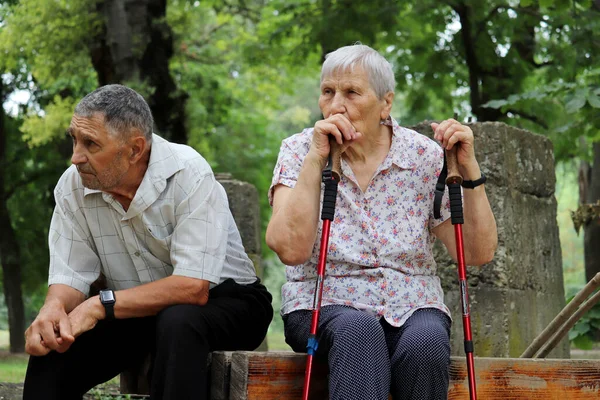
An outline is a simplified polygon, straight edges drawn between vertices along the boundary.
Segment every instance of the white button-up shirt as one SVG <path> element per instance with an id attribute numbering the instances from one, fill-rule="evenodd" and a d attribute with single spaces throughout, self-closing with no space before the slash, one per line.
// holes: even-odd
<path id="1" fill-rule="evenodd" d="M 249 284 L 257 279 L 253 265 L 244 250 L 239 232 L 228 206 L 227 196 L 222 186 L 216 181 L 209 165 L 195 150 L 187 146 L 171 143 L 153 134 L 149 164 L 142 181 L 127 211 L 110 194 L 85 188 L 75 166 L 68 168 L 59 180 L 54 192 L 56 204 L 49 232 L 50 261 L 49 284 L 66 284 L 88 295 L 91 284 L 99 277 L 101 271 L 105 275 L 108 287 L 116 290 L 129 288 L 173 275 L 178 275 L 208 280 L 212 287 L 231 277 L 240 284 Z"/>
<path id="2" fill-rule="evenodd" d="M 443 294 L 431 248 L 435 240 L 431 230 L 450 216 L 447 192 L 442 202 L 441 219 L 433 219 L 433 208 L 435 185 L 443 164 L 443 152 L 440 146 L 425 136 L 400 126 L 392 119 L 393 133 L 391 147 L 387 156 L 375 173 L 365 193 L 363 193 L 349 165 L 342 159 L 342 178 L 338 186 L 335 215 L 331 226 L 323 293 L 322 305 L 341 304 L 351 306 L 387 320 L 392 326 L 401 326 L 416 309 L 429 307 L 439 309 L 450 315 L 443 301 Z M 282 287 L 282 315 L 296 310 L 312 308 L 315 288 L 316 270 L 320 248 L 321 228 L 321 223 L 310 260 L 303 264 L 286 267 L 287 282 Z M 312 128 L 283 140 L 269 193 L 271 202 L 273 186 L 280 184 L 294 188 L 304 159 L 310 148 L 313 132 Z"/>

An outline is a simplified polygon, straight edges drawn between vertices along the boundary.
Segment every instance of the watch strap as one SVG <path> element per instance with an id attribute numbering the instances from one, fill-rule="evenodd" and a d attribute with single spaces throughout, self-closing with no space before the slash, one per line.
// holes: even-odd
<path id="1" fill-rule="evenodd" d="M 483 184 L 487 181 L 487 176 L 486 178 L 485 174 L 481 173 L 481 177 L 479 179 L 475 180 L 463 180 L 462 184 L 460 185 L 464 188 L 471 189 L 473 189 Z"/>
<path id="2" fill-rule="evenodd" d="M 104 305 L 105 311 L 106 316 L 105 317 L 106 320 L 112 320 L 115 318 L 114 311 L 114 303 L 109 303 L 111 304 L 106 303 L 102 305 Z"/>

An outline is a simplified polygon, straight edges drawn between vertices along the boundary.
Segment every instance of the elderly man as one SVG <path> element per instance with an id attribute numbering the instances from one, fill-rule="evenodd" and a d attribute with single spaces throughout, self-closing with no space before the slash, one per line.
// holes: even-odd
<path id="1" fill-rule="evenodd" d="M 51 223 L 49 237 L 50 257 L 49 288 L 45 304 L 26 333 L 26 351 L 31 355 L 25 381 L 24 399 L 79 399 L 92 387 L 110 379 L 151 352 L 153 361 L 150 375 L 151 399 L 206 399 L 206 365 L 209 352 L 214 350 L 255 349 L 263 340 L 272 317 L 271 296 L 257 277 L 251 261 L 246 255 L 223 188 L 215 179 L 207 162 L 190 147 L 171 143 L 152 133 L 153 119 L 148 105 L 138 93 L 122 85 L 107 85 L 85 96 L 76 108 L 67 132 L 73 139 L 72 166 L 62 175 L 55 189 L 56 208 Z M 90 285 L 103 273 L 108 288 L 89 298 Z"/>

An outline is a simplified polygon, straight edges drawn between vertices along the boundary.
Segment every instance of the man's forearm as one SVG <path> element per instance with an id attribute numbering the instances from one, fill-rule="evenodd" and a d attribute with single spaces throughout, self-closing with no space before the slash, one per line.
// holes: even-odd
<path id="1" fill-rule="evenodd" d="M 153 282 L 128 289 L 115 291 L 116 302 L 114 306 L 115 317 L 120 319 L 129 318 L 143 317 L 155 315 L 163 309 L 171 305 L 184 304 L 204 305 L 208 300 L 210 284 L 208 281 L 204 280 L 179 276 L 170 276 Z M 104 318 L 105 314 L 103 305 L 102 305 L 97 295 L 88 300 L 98 312 L 100 319 Z"/>
<path id="2" fill-rule="evenodd" d="M 67 314 L 70 312 L 85 300 L 85 295 L 78 290 L 63 284 L 52 284 L 48 289 L 44 305 L 44 307 L 59 307 L 64 309 Z"/>

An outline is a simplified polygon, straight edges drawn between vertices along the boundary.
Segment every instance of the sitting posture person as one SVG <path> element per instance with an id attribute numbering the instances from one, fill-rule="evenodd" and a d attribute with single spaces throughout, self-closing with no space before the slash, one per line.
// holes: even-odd
<path id="1" fill-rule="evenodd" d="M 153 119 L 148 105 L 138 93 L 122 85 L 107 85 L 85 96 L 77 106 L 67 132 L 73 139 L 72 166 L 62 175 L 55 189 L 56 205 L 49 231 L 50 262 L 48 295 L 38 316 L 26 332 L 26 351 L 31 355 L 24 385 L 24 399 L 62 400 L 81 399 L 83 394 L 96 385 L 110 379 L 151 353 L 150 391 L 152 400 L 206 399 L 207 357 L 212 350 L 254 350 L 264 338 L 273 313 L 270 294 L 257 278 L 252 262 L 246 254 L 223 188 L 215 179 L 207 162 L 191 147 L 171 143 L 152 133 Z M 92 284 L 103 273 L 108 290 L 86 299 Z"/>
<path id="2" fill-rule="evenodd" d="M 273 212 L 267 231 L 267 243 L 286 265 L 287 282 L 282 287 L 282 312 L 287 343 L 297 352 L 305 352 L 310 328 L 320 242 L 321 174 L 327 162 L 331 136 L 342 146 L 342 176 L 338 189 L 335 217 L 332 221 L 318 334 L 317 357 L 327 356 L 330 369 L 329 386 L 331 399 L 387 399 L 390 391 L 394 399 L 446 399 L 449 381 L 450 333 L 451 322 L 431 250 L 437 236 L 456 259 L 454 230 L 451 224 L 447 198 L 439 220 L 433 217 L 435 185 L 443 165 L 443 149 L 427 137 L 400 126 L 390 115 L 396 82 L 391 66 L 378 52 L 363 44 L 341 48 L 329 54 L 322 66 L 319 105 L 324 118 L 310 128 L 283 141 L 274 173 L 270 195 Z M 483 185 L 464 190 L 464 233 L 466 262 L 472 266 L 490 262 L 497 246 L 496 224 Z M 459 169 L 465 180 L 478 180 L 482 175 L 474 154 L 472 130 L 454 120 L 431 124 L 436 138 L 447 150 L 457 146 Z"/>

